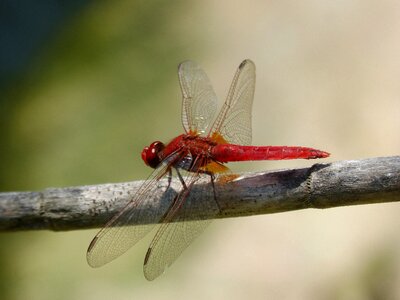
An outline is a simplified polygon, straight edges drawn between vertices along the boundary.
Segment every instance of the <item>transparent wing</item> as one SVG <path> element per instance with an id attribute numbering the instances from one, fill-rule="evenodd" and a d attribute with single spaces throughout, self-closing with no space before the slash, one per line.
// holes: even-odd
<path id="1" fill-rule="evenodd" d="M 193 132 L 195 131 L 201 134 L 205 134 L 214 117 L 217 106 L 217 97 L 205 72 L 193 61 L 183 61 L 178 68 L 178 75 L 183 98 L 182 105 L 182 123 L 186 133 Z"/>
<path id="2" fill-rule="evenodd" d="M 134 245 L 150 231 L 159 221 L 168 209 L 174 197 L 165 192 L 167 188 L 164 185 L 164 191 L 159 191 L 160 187 L 157 181 L 170 170 L 170 165 L 179 157 L 180 153 L 176 152 L 166 159 L 164 163 L 159 166 L 142 185 L 129 203 L 125 206 L 123 210 L 113 217 L 98 233 L 94 238 L 89 246 L 87 253 L 87 261 L 90 266 L 95 267 L 99 267 L 113 260 L 121 255 Z M 159 205 L 163 208 L 157 211 L 151 207 Z M 140 223 L 144 225 L 131 225 Z"/>
<path id="3" fill-rule="evenodd" d="M 225 102 L 210 131 L 209 135 L 220 134 L 228 142 L 234 144 L 248 145 L 251 144 L 252 136 L 252 128 L 251 124 L 252 120 L 252 106 L 255 88 L 255 64 L 250 60 L 245 60 L 239 65 L 230 88 Z"/>
<path id="4" fill-rule="evenodd" d="M 144 263 L 144 272 L 146 279 L 153 280 L 163 273 L 166 267 L 170 266 L 191 243 L 198 236 L 202 233 L 212 220 L 210 218 L 213 214 L 217 214 L 219 210 L 214 198 L 212 189 L 207 188 L 206 196 L 203 189 L 202 192 L 203 196 L 201 200 L 196 202 L 187 197 L 199 176 L 197 173 L 189 173 L 184 180 L 188 189 L 182 189 L 169 210 L 161 226 L 157 232 L 147 252 Z"/>

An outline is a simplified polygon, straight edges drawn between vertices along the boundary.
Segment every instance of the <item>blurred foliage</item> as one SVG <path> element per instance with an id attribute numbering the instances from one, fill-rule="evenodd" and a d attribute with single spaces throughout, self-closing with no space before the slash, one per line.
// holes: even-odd
<path id="1" fill-rule="evenodd" d="M 5 164 L 1 173 L 1 189 L 6 190 L 44 188 L 50 186 L 59 186 L 131 179 L 133 169 L 141 167 L 127 162 L 138 154 L 145 141 L 151 141 L 146 136 L 158 116 L 150 112 L 158 103 L 165 111 L 172 103 L 179 107 L 178 99 L 163 99 L 168 89 L 176 82 L 176 65 L 186 54 L 181 42 L 179 30 L 170 25 L 172 20 L 179 12 L 179 3 L 118 1 L 93 3 L 77 14 L 55 33 L 52 42 L 44 46 L 21 80 L 10 85 L 5 91 L 3 101 L 6 107 L 2 110 L 3 130 L 2 156 Z M 148 131 L 144 124 L 148 124 Z"/>
<path id="2" fill-rule="evenodd" d="M 183 58 L 194 55 L 199 48 L 199 39 L 195 38 L 189 45 L 183 43 L 184 32 L 176 24 L 186 5 L 184 1 L 126 1 L 93 1 L 78 5 L 78 1 L 56 6 L 48 1 L 32 4 L 14 4 L 5 2 L 1 14 L 17 16 L 0 22 L 3 41 L 23 41 L 23 57 L 10 48 L 11 53 L 3 49 L 2 60 L 10 59 L 9 68 L 3 70 L 1 79 L 1 147 L 2 167 L 0 171 L 0 187 L 1 191 L 18 190 L 36 190 L 54 186 L 64 186 L 123 181 L 145 176 L 149 171 L 141 163 L 139 154 L 143 146 L 155 138 L 155 132 L 165 132 L 165 136 L 179 125 L 178 113 L 180 105 L 176 73 L 177 63 Z M 17 298 L 14 292 L 21 288 L 24 267 L 20 268 L 13 263 L 36 241 L 44 241 L 50 233 L 46 232 L 6 234 L 0 235 L 0 294 L 2 299 Z M 167 121 L 169 112 L 177 115 Z"/>

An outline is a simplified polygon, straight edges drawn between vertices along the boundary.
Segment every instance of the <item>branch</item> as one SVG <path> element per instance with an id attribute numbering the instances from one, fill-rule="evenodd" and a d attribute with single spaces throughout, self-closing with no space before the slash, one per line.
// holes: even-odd
<path id="1" fill-rule="evenodd" d="M 274 213 L 309 208 L 325 208 L 354 205 L 400 201 L 400 156 L 393 156 L 360 160 L 342 161 L 326 164 L 316 164 L 309 168 L 243 174 L 234 180 L 223 184 L 217 183 L 215 188 L 220 211 L 217 216 L 210 211 L 210 217 L 222 218 Z M 61 188 L 50 188 L 40 192 L 16 192 L 0 193 L 0 231 L 33 230 L 37 229 L 60 230 L 68 230 L 92 228 L 104 225 L 107 220 L 124 207 L 140 186 L 142 181 L 135 182 Z M 201 201 L 210 194 L 204 189 L 212 189 L 210 183 L 199 182 L 192 188 L 188 201 Z M 163 209 L 162 194 L 159 200 L 142 209 L 154 210 Z M 162 193 L 167 182 L 162 180 L 157 183 L 159 188 L 154 193 Z M 177 186 L 174 180 L 169 191 L 176 191 Z M 202 218 L 208 212 L 201 211 Z"/>

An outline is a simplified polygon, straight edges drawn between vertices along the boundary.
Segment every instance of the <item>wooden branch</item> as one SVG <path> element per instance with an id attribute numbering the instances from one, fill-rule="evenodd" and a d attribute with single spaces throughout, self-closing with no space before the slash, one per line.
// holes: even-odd
<path id="1" fill-rule="evenodd" d="M 221 211 L 217 216 L 210 211 L 210 217 L 222 218 L 274 213 L 309 208 L 326 208 L 353 205 L 400 201 L 400 156 L 344 161 L 325 164 L 316 164 L 309 168 L 243 174 L 234 180 L 223 184 L 216 183 L 217 198 Z M 102 226 L 112 216 L 123 208 L 136 192 L 142 181 L 137 182 L 61 188 L 50 188 L 40 192 L 16 192 L 0 193 L 0 231 L 33 230 L 37 229 L 60 230 L 68 230 L 92 228 Z M 211 188 L 210 183 L 199 182 L 192 189 L 188 201 L 203 201 Z M 157 210 L 165 204 L 161 194 L 159 200 L 141 209 Z M 161 180 L 158 184 L 160 194 L 167 183 Z M 174 180 L 168 192 L 174 192 L 178 187 Z M 201 211 L 202 217 L 208 213 Z"/>

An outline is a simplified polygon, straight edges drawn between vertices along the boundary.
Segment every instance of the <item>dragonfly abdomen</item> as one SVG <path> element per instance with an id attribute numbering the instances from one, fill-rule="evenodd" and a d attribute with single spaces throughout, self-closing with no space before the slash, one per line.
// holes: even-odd
<path id="1" fill-rule="evenodd" d="M 220 162 L 250 161 L 265 160 L 274 160 L 297 159 L 312 159 L 328 157 L 330 154 L 326 152 L 312 148 L 295 146 L 245 146 L 229 144 L 220 144 L 212 148 L 212 155 L 214 159 Z"/>

